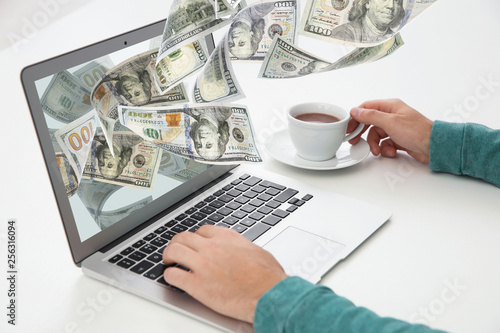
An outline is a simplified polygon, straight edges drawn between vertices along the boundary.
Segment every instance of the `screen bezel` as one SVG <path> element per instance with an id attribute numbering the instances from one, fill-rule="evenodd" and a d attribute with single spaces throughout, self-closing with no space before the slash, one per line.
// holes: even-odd
<path id="1" fill-rule="evenodd" d="M 35 85 L 37 80 L 131 46 L 157 36 L 162 35 L 165 23 L 165 19 L 67 53 L 42 61 L 24 68 L 21 73 L 21 80 L 49 177 L 74 262 L 79 266 L 83 260 L 152 218 L 159 216 L 162 212 L 231 170 L 236 165 L 215 165 L 199 175 L 158 198 L 148 205 L 106 229 L 85 240 L 81 241 L 62 178 L 40 101 L 40 97 Z M 211 33 L 205 37 L 209 53 L 215 48 L 213 37 Z"/>

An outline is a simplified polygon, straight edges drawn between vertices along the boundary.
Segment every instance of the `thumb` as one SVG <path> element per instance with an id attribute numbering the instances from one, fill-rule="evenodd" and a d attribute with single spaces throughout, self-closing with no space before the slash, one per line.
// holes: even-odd
<path id="1" fill-rule="evenodd" d="M 387 122 L 390 116 L 390 114 L 380 111 L 373 109 L 368 109 L 357 107 L 351 108 L 351 116 L 357 121 L 364 124 L 368 125 L 372 125 L 383 128 Z"/>

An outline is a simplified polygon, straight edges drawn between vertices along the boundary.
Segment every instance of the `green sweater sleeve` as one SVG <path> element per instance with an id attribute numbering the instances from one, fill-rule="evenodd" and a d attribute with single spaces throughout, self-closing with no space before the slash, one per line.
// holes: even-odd
<path id="1" fill-rule="evenodd" d="M 435 333 L 443 331 L 433 330 L 426 326 L 418 324 L 412 324 L 392 318 L 382 318 L 366 308 L 356 306 L 348 300 L 335 294 L 332 290 L 324 286 L 312 284 L 298 277 L 288 277 L 276 285 L 259 299 L 255 312 L 254 329 L 256 333 L 266 333 L 281 332 L 294 333 L 309 332 L 374 333 Z"/>
<path id="2" fill-rule="evenodd" d="M 434 171 L 451 173 L 459 175 L 466 175 L 485 180 L 497 186 L 500 186 L 500 130 L 494 130 L 478 124 L 466 123 L 449 123 L 441 121 L 435 121 L 432 127 L 430 145 L 430 159 L 429 168 Z"/>

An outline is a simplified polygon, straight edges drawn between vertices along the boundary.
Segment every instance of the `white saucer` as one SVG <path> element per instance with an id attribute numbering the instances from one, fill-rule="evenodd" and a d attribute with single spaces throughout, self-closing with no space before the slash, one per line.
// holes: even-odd
<path id="1" fill-rule="evenodd" d="M 285 129 L 273 134 L 272 138 L 265 144 L 266 151 L 274 158 L 283 163 L 296 167 L 312 170 L 331 170 L 345 168 L 356 164 L 362 161 L 369 155 L 370 149 L 368 143 L 362 138 L 356 145 L 352 145 L 347 142 L 343 143 L 337 152 L 336 156 L 330 160 L 322 161 L 314 161 L 306 160 L 298 156 L 289 136 L 288 129 Z"/>

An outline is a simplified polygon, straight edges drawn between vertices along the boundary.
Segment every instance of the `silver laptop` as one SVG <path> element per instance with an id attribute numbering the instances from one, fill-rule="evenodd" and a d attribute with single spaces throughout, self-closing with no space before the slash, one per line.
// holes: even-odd
<path id="1" fill-rule="evenodd" d="M 182 291 L 166 283 L 161 274 L 165 267 L 161 260 L 161 253 L 173 236 L 180 232 L 195 232 L 202 224 L 212 224 L 234 229 L 272 253 L 290 275 L 298 275 L 316 284 L 338 262 L 342 260 L 390 218 L 390 212 L 328 191 L 322 190 L 283 176 L 267 172 L 253 165 L 249 168 L 244 165 L 212 165 L 202 164 L 163 152 L 154 182 L 148 187 L 105 181 L 96 177 L 84 177 L 78 182 L 65 155 L 53 134 L 71 120 L 58 116 L 67 112 L 77 116 L 92 111 L 87 100 L 92 88 L 106 71 L 124 60 L 157 47 L 164 25 L 164 20 L 80 49 L 27 67 L 21 73 L 22 82 L 74 262 L 85 274 L 227 331 L 236 331 L 241 323 L 216 313 L 201 304 Z M 214 49 L 213 37 L 209 35 L 205 39 L 210 51 Z M 139 156 L 134 162 L 143 163 L 145 157 Z"/>

